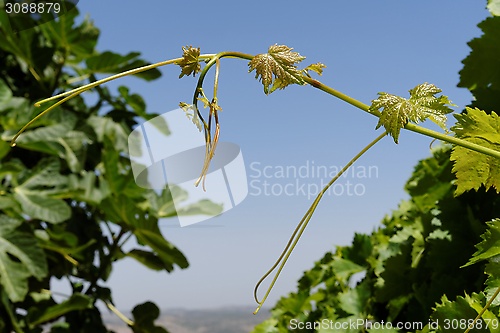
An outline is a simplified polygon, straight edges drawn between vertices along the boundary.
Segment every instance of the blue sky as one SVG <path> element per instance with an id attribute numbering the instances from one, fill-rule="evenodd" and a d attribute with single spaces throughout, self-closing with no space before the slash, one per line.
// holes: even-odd
<path id="1" fill-rule="evenodd" d="M 461 61 L 469 52 L 466 42 L 480 34 L 477 24 L 488 15 L 484 1 L 463 0 L 419 1 L 313 1 L 309 2 L 277 1 L 216 1 L 195 3 L 154 0 L 143 2 L 122 0 L 118 1 L 80 1 L 78 7 L 82 15 L 89 15 L 101 32 L 98 49 L 126 53 L 139 50 L 148 61 L 155 62 L 181 56 L 184 45 L 200 47 L 203 54 L 229 50 L 255 54 L 264 53 L 271 44 L 286 44 L 307 58 L 304 63 L 324 62 L 327 66 L 320 81 L 368 104 L 382 91 L 407 96 L 408 90 L 423 82 L 434 83 L 461 109 L 472 99 L 468 91 L 456 87 Z M 237 143 L 241 148 L 249 178 L 255 186 L 243 203 L 219 217 L 192 227 L 180 228 L 175 220 L 161 221 L 161 229 L 166 238 L 182 250 L 190 262 L 189 269 L 170 274 L 150 272 L 130 259 L 118 264 L 109 281 L 117 308 L 128 310 L 138 303 L 151 300 L 163 308 L 180 307 L 194 309 L 253 304 L 253 287 L 263 273 L 272 265 L 312 200 L 299 192 L 295 195 L 264 195 L 263 181 L 280 186 L 297 181 L 291 177 L 263 176 L 262 172 L 307 165 L 341 167 L 379 133 L 374 131 L 377 119 L 311 87 L 292 86 L 267 96 L 263 92 L 262 85 L 249 73 L 246 61 L 227 59 L 222 61 L 218 97 L 223 110 L 221 117 L 221 140 Z M 272 306 L 279 297 L 293 290 L 301 274 L 336 245 L 349 244 L 355 232 L 370 232 L 379 225 L 379 221 L 406 196 L 402 188 L 417 161 L 428 156 L 431 139 L 409 132 L 402 132 L 398 146 L 387 137 L 358 161 L 355 171 L 372 170 L 372 174 L 352 174 L 340 181 L 345 191 L 340 195 L 329 195 L 324 198 L 269 298 L 266 306 Z M 162 69 L 162 79 L 147 83 L 130 77 L 108 86 L 126 85 L 144 97 L 151 112 L 162 113 L 176 109 L 180 101 L 190 101 L 197 81 L 191 77 L 178 80 L 179 67 L 169 66 Z M 299 180 L 305 183 L 321 184 L 320 178 L 309 176 Z M 357 186 L 358 193 L 347 194 L 348 181 Z"/>

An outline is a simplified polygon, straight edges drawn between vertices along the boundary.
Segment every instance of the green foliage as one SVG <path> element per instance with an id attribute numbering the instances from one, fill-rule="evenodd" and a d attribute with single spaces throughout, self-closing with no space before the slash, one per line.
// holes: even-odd
<path id="1" fill-rule="evenodd" d="M 457 86 L 469 89 L 476 99 L 469 106 L 478 108 L 485 111 L 495 111 L 500 112 L 500 102 L 498 98 L 500 91 L 500 72 L 496 69 L 500 67 L 500 59 L 497 54 L 500 54 L 500 16 L 487 18 L 477 26 L 483 31 L 482 36 L 474 39 L 468 43 L 471 50 L 470 54 L 463 60 L 464 67 L 460 72 L 460 81 Z"/>
<path id="2" fill-rule="evenodd" d="M 442 128 L 446 130 L 446 114 L 453 111 L 447 106 L 454 106 L 446 96 L 435 97 L 442 90 L 431 84 L 423 83 L 410 90 L 410 98 L 406 99 L 398 96 L 382 92 L 377 99 L 373 100 L 369 111 L 373 111 L 383 109 L 376 128 L 383 126 L 386 130 L 394 139 L 397 144 L 400 131 L 410 121 L 417 123 L 421 122 L 428 118 Z"/>
<path id="3" fill-rule="evenodd" d="M 47 276 L 48 271 L 47 264 L 45 260 L 45 254 L 37 244 L 37 239 L 30 233 L 21 229 L 21 221 L 4 215 L 0 215 L 0 283 L 10 299 L 14 302 L 19 302 L 23 300 L 28 292 L 28 278 L 33 277 L 40 280 Z"/>
<path id="4" fill-rule="evenodd" d="M 306 58 L 296 52 L 292 52 L 292 48 L 282 45 L 272 45 L 269 48 L 267 53 L 256 55 L 249 63 L 249 72 L 256 71 L 256 76 L 263 84 L 265 93 L 269 94 L 278 89 L 282 89 L 291 84 L 297 84 L 301 85 L 305 84 L 301 71 L 297 69 L 296 65 Z M 319 70 L 316 65 L 315 70 Z M 313 70 L 313 68 L 308 69 Z"/>
<path id="5" fill-rule="evenodd" d="M 463 147 L 455 146 L 450 159 L 455 162 L 453 169 L 457 178 L 457 184 L 456 195 L 460 195 L 466 191 L 473 189 L 477 190 L 480 186 L 484 186 L 487 190 L 493 188 L 498 193 L 500 193 L 500 164 L 497 158 L 492 157 L 472 151 Z M 455 115 L 457 123 L 452 129 L 458 137 L 469 142 L 476 143 L 495 150 L 500 151 L 500 119 L 494 111 L 489 115 L 478 109 L 467 108 L 465 113 Z"/>
<path id="6" fill-rule="evenodd" d="M 137 52 L 121 55 L 110 51 L 98 52 L 95 48 L 100 31 L 87 19 L 76 25 L 77 9 L 73 10 L 57 19 L 40 26 L 28 15 L 8 25 L 0 24 L 0 65 L 2 72 L 0 83 L 0 237 L 0 332 L 41 332 L 42 327 L 53 332 L 106 332 L 97 303 L 108 304 L 114 311 L 112 293 L 105 285 L 115 262 L 127 257 L 133 258 L 147 268 L 167 272 L 188 266 L 187 260 L 178 249 L 164 238 L 158 227 L 158 218 L 176 215 L 169 190 L 158 193 L 138 187 L 135 183 L 128 157 L 127 139 L 139 117 L 148 120 L 157 115 L 149 113 L 142 97 L 121 86 L 116 93 L 105 87 L 96 87 L 97 101 L 91 105 L 78 97 L 58 107 L 36 122 L 17 141 L 16 147 L 12 148 L 7 143 L 24 124 L 41 111 L 32 105 L 42 97 L 73 88 L 72 82 L 86 80 L 93 82 L 97 73 L 116 73 L 147 64 Z M 167 332 L 162 328 L 155 326 L 145 313 L 157 307 L 149 303 L 133 311 L 137 321 L 133 326 L 134 332 Z M 52 279 L 65 280 L 71 287 L 72 292 L 60 301 L 53 298 Z M 191 204 L 184 209 L 185 214 L 214 209 L 209 203 Z M 161 73 L 154 69 L 136 75 L 142 80 L 155 80 Z M 16 24 L 34 27 L 15 34 Z M 135 238 L 139 246 L 135 248 L 126 241 Z M 169 133 L 167 124 L 159 124 L 163 133 Z M 0 22 L 5 23 L 5 13 L 0 13 Z"/>

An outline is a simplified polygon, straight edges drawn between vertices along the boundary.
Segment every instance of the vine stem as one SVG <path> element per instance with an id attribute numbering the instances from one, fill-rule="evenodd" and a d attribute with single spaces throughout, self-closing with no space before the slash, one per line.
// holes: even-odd
<path id="1" fill-rule="evenodd" d="M 468 141 L 431 130 L 412 123 L 407 123 L 404 128 L 411 131 L 459 146 L 500 159 L 500 152 Z M 304 75 L 303 77 L 305 82 L 309 83 L 313 87 L 323 91 L 344 101 L 366 112 L 377 117 L 381 116 L 380 112 L 376 110 L 371 111 L 369 110 L 370 106 L 338 91 L 316 80 Z"/>
<path id="2" fill-rule="evenodd" d="M 35 103 L 35 107 L 39 107 L 44 103 L 67 96 L 40 113 L 19 130 L 10 142 L 11 147 L 15 147 L 17 138 L 32 124 L 41 117 L 68 100 L 79 95 L 84 92 L 95 87 L 113 80 L 127 76 L 136 74 L 159 67 L 171 64 L 175 64 L 184 58 L 176 58 L 144 66 L 113 75 L 103 79 L 99 80 L 69 91 L 58 94 Z M 214 58 L 215 54 L 205 54 L 198 57 L 201 60 Z"/>
<path id="3" fill-rule="evenodd" d="M 288 259 L 303 233 L 314 213 L 319 203 L 326 192 L 354 163 L 372 147 L 387 135 L 385 131 L 372 141 L 359 152 L 342 168 L 338 174 L 333 177 L 317 196 L 293 232 L 284 250 L 274 264 L 261 278 L 257 283 L 254 290 L 254 298 L 259 305 L 253 314 L 257 314 L 269 295 L 277 280 Z M 257 295 L 259 287 L 270 274 L 280 265 L 264 296 L 260 302 Z"/>

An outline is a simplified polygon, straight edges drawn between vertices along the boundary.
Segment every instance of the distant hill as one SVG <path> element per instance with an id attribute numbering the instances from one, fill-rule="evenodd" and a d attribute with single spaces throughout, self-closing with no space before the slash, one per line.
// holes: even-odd
<path id="1" fill-rule="evenodd" d="M 265 309 L 261 309 L 258 315 L 251 314 L 256 308 L 244 307 L 230 307 L 226 308 L 202 310 L 169 309 L 161 311 L 161 317 L 155 322 L 165 327 L 171 333 L 247 333 L 251 331 L 253 327 L 266 319 L 270 316 L 269 311 Z M 132 333 L 131 329 L 126 326 L 122 321 L 112 314 L 104 314 L 105 321 L 107 324 L 108 329 L 112 330 L 117 333 Z M 131 318 L 130 314 L 126 315 Z"/>

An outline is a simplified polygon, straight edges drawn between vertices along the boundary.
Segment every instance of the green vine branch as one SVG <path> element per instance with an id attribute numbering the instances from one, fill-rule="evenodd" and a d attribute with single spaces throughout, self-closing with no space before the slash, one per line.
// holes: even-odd
<path id="1" fill-rule="evenodd" d="M 422 127 L 412 123 L 407 123 L 404 128 L 413 132 L 425 135 L 429 137 L 456 145 L 490 156 L 500 159 L 500 151 L 495 150 L 455 137 Z M 304 76 L 304 80 L 313 87 L 323 91 L 344 101 L 366 112 L 379 118 L 381 117 L 381 113 L 376 110 L 371 111 L 370 106 L 336 90 L 318 81 L 307 76 Z"/>
<path id="2" fill-rule="evenodd" d="M 222 52 L 215 54 L 200 54 L 199 48 L 183 47 L 183 57 L 160 62 L 131 70 L 102 79 L 64 93 L 37 102 L 35 106 L 61 98 L 63 98 L 43 111 L 24 126 L 12 139 L 11 145 L 15 146 L 17 138 L 33 123 L 48 112 L 70 99 L 88 90 L 105 83 L 128 75 L 132 75 L 165 65 L 174 64 L 181 66 L 180 78 L 186 75 L 199 75 L 191 104 L 180 103 L 181 107 L 204 134 L 206 143 L 205 157 L 200 176 L 195 184 L 204 183 L 209 166 L 215 152 L 220 132 L 218 112 L 222 110 L 218 103 L 217 94 L 220 69 L 220 59 L 225 58 L 235 58 L 249 61 L 249 72 L 255 71 L 255 76 L 263 84 L 265 93 L 269 94 L 278 89 L 283 89 L 291 84 L 309 85 L 344 101 L 378 118 L 377 128 L 384 125 L 385 131 L 356 155 L 329 183 L 318 195 L 294 231 L 281 255 L 273 266 L 257 283 L 254 293 L 255 299 L 259 305 L 254 314 L 262 307 L 290 255 L 304 231 L 321 199 L 330 186 L 359 158 L 369 149 L 386 135 L 392 136 L 397 144 L 400 130 L 404 129 L 452 144 L 455 148 L 460 147 L 500 160 L 500 140 L 485 140 L 482 135 L 471 136 L 463 129 L 467 121 L 457 116 L 459 124 L 452 128 L 457 136 L 450 136 L 446 127 L 446 115 L 453 111 L 448 107 L 453 105 L 446 96 L 434 96 L 442 90 L 433 85 L 425 83 L 411 89 L 409 99 L 380 92 L 378 97 L 370 106 L 336 90 L 311 77 L 308 71 L 313 71 L 321 75 L 325 65 L 319 63 L 311 65 L 302 70 L 297 69 L 297 64 L 306 58 L 284 45 L 272 45 L 266 53 L 255 55 L 238 52 Z M 207 99 L 203 89 L 206 76 L 215 65 L 215 74 L 212 100 Z M 257 296 L 257 292 L 260 285 L 277 267 L 277 272 L 261 302 Z M 472 115 L 495 130 L 498 116 L 494 114 L 488 120 L 476 110 L 467 109 Z M 416 124 L 429 118 L 447 132 L 442 133 L 416 125 Z M 198 106 L 199 101 L 203 102 L 205 108 L 208 107 L 208 123 L 203 117 Z M 500 188 L 500 184 L 492 183 L 489 179 L 482 182 L 486 186 Z M 497 165 L 497 160 L 484 162 Z M 203 70 L 200 63 L 205 63 Z M 464 187 L 459 191 L 468 189 Z"/>

